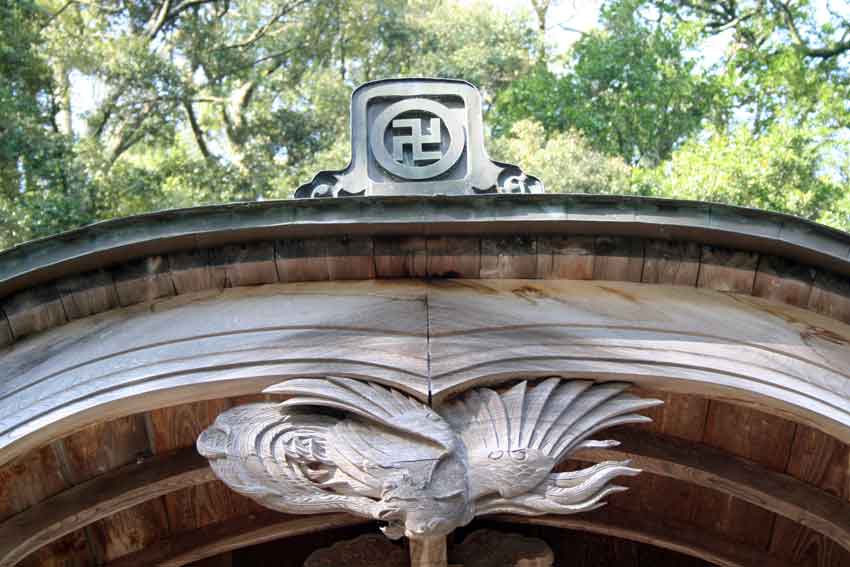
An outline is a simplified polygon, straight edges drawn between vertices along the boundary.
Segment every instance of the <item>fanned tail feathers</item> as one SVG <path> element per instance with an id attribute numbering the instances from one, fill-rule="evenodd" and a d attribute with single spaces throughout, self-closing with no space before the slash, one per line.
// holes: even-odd
<path id="1" fill-rule="evenodd" d="M 635 412 L 660 404 L 660 400 L 638 398 L 624 392 L 630 385 L 622 383 L 596 383 L 582 380 L 563 381 L 557 378 L 549 378 L 532 387 L 523 381 L 502 394 L 486 388 L 474 390 L 445 406 L 441 412 L 468 446 L 483 446 L 495 450 L 513 451 L 527 449 L 535 449 L 549 456 L 556 462 L 581 446 L 592 435 L 603 429 L 617 425 L 652 421 L 647 417 Z"/>

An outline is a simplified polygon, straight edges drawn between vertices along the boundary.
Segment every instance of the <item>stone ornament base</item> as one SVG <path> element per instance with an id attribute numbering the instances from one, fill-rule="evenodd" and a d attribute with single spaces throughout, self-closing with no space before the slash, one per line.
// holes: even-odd
<path id="1" fill-rule="evenodd" d="M 476 531 L 467 536 L 462 543 L 450 547 L 448 553 L 448 567 L 554 567 L 554 554 L 547 544 L 541 539 L 484 529 Z M 328 548 L 320 549 L 309 556 L 303 567 L 411 567 L 407 551 L 404 546 L 377 534 L 367 534 L 354 539 L 338 542 Z"/>

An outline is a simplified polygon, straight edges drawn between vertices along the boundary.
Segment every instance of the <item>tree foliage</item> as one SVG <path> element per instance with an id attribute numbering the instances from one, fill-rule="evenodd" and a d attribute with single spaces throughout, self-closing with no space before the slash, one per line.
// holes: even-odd
<path id="1" fill-rule="evenodd" d="M 377 78 L 416 75 L 462 77 L 482 87 L 491 133 L 490 152 L 542 177 L 551 191 L 636 193 L 708 199 L 783 210 L 846 228 L 850 205 L 847 158 L 850 11 L 808 0 L 606 0 L 596 29 L 586 32 L 568 51 L 552 49 L 543 35 L 554 26 L 551 0 L 530 0 L 527 9 L 509 13 L 492 0 L 121 0 L 18 0 L 0 6 L 0 247 L 101 219 L 156 209 L 225 201 L 282 198 L 319 169 L 344 166 L 348 158 L 348 100 L 353 86 Z"/>

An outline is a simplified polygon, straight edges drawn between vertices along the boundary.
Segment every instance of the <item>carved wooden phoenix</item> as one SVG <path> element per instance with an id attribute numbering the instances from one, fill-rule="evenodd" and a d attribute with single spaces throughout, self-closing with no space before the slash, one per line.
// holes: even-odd
<path id="1" fill-rule="evenodd" d="M 609 483 L 614 477 L 639 473 L 626 462 L 603 462 L 576 472 L 552 473 L 553 466 L 580 447 L 616 446 L 614 441 L 588 441 L 588 437 L 609 426 L 650 421 L 636 412 L 662 402 L 625 394 L 628 384 L 549 378 L 533 386 L 524 381 L 501 393 L 484 387 L 472 390 L 435 411 L 419 401 L 379 385 L 342 378 L 288 380 L 272 390 L 292 397 L 283 402 L 244 405 L 225 412 L 197 440 L 198 451 L 210 460 L 213 470 L 228 486 L 267 507 L 290 513 L 348 512 L 389 523 L 383 530 L 390 537 L 420 538 L 446 535 L 481 514 L 512 513 L 527 515 L 575 513 L 601 507 L 606 495 L 626 489 Z"/>

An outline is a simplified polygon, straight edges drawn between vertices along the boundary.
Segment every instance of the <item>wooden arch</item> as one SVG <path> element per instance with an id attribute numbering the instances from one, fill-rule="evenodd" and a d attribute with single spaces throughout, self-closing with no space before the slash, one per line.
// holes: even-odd
<path id="1" fill-rule="evenodd" d="M 0 254 L 1 340 L 10 344 L 0 355 L 0 462 L 14 467 L 46 446 L 61 445 L 85 427 L 182 404 L 260 393 L 291 376 L 337 374 L 383 382 L 436 404 L 473 385 L 552 375 L 624 380 L 674 396 L 696 396 L 762 412 L 823 432 L 840 443 L 850 444 L 850 301 L 848 237 L 784 217 L 678 203 L 551 196 L 526 200 L 451 200 L 444 211 L 425 199 L 360 200 L 314 205 L 282 203 L 259 208 L 231 208 L 144 219 L 156 229 L 142 235 L 119 223 Z M 622 430 L 623 449 L 582 453 L 580 460 L 630 457 L 649 473 L 723 494 L 810 529 L 850 551 L 850 507 L 846 493 L 825 490 L 814 481 L 681 435 L 675 428 L 663 433 Z M 211 473 L 190 448 L 107 470 L 21 507 L 0 524 L 0 565 L 14 565 L 44 545 L 169 495 L 211 482 Z M 757 547 L 737 545 L 721 536 L 697 537 L 694 530 L 632 513 L 638 529 L 622 524 L 623 510 L 608 516 L 560 520 L 560 527 L 607 533 L 684 552 L 723 565 L 779 564 L 776 557 Z M 179 565 L 229 548 L 191 545 L 217 530 L 242 526 L 231 548 L 318 529 L 307 520 L 260 516 L 253 520 L 235 518 L 118 558 L 113 563 Z M 385 223 L 371 207 L 394 209 L 398 223 Z M 355 206 L 361 222 L 341 219 Z"/>

